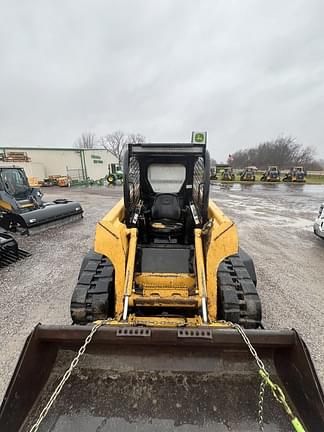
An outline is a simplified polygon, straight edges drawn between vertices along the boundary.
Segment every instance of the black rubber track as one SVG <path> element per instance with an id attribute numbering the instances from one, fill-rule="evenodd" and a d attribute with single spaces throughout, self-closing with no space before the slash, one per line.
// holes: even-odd
<path id="1" fill-rule="evenodd" d="M 219 267 L 217 275 L 218 293 L 218 318 L 240 324 L 243 328 L 257 328 L 261 326 L 262 313 L 261 308 L 261 303 L 255 285 L 252 280 L 248 271 L 243 262 L 238 255 L 233 255 L 222 262 Z"/>
<path id="2" fill-rule="evenodd" d="M 7 266 L 18 261 L 28 257 L 32 255 L 28 252 L 21 249 L 17 249 L 16 251 L 6 250 L 0 250 L 0 268 L 6 267 Z"/>
<path id="3" fill-rule="evenodd" d="M 71 303 L 71 313 L 72 319 L 75 324 L 86 324 L 101 319 L 114 316 L 114 270 L 112 264 L 107 258 L 92 251 L 89 251 L 82 263 L 78 281 L 73 293 Z M 238 323 L 245 328 L 258 328 L 261 324 L 261 303 L 255 286 L 248 271 L 239 255 L 235 255 L 223 261 L 219 267 L 217 276 L 218 282 L 218 318 Z"/>
<path id="4" fill-rule="evenodd" d="M 105 256 L 98 254 L 93 251 L 89 251 L 82 263 L 78 281 L 73 293 L 71 301 L 71 316 L 74 324 L 87 324 L 96 320 L 103 319 L 114 316 L 114 269 L 112 264 Z"/>

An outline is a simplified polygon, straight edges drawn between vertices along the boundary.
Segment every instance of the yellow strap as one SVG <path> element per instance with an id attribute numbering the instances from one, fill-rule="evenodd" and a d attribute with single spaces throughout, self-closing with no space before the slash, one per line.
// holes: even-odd
<path id="1" fill-rule="evenodd" d="M 297 417 L 294 417 L 293 413 L 286 400 L 283 392 L 279 385 L 275 384 L 270 378 L 268 374 L 263 370 L 259 368 L 259 373 L 266 384 L 270 387 L 274 397 L 283 407 L 288 416 L 291 418 L 291 422 L 293 427 L 296 432 L 306 432 L 302 425 Z"/>
<path id="2" fill-rule="evenodd" d="M 291 422 L 296 432 L 305 432 L 305 430 L 297 417 L 295 417 Z"/>

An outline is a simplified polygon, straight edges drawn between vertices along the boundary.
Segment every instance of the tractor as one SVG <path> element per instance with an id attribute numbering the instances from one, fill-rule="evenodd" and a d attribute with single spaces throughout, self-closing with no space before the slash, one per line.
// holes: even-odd
<path id="1" fill-rule="evenodd" d="M 120 166 L 119 166 L 115 164 L 110 164 L 108 168 L 109 173 L 108 174 L 106 178 L 107 178 L 107 180 L 108 184 L 113 185 L 117 184 L 119 182 L 121 183 L 123 180 L 123 172 Z"/>

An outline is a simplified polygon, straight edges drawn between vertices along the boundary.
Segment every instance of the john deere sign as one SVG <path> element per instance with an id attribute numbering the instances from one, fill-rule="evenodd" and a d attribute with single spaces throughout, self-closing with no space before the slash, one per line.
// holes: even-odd
<path id="1" fill-rule="evenodd" d="M 103 159 L 102 161 L 101 156 L 96 155 L 92 154 L 91 157 L 93 159 L 93 163 L 97 164 L 97 163 L 101 164 L 103 163 Z"/>
<path id="2" fill-rule="evenodd" d="M 191 142 L 195 144 L 206 144 L 207 140 L 207 132 L 194 132 L 196 131 L 192 132 L 192 137 Z"/>

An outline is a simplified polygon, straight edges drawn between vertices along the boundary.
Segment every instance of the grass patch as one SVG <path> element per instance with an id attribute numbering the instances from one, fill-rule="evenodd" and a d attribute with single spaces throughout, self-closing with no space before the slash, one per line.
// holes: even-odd
<path id="1" fill-rule="evenodd" d="M 324 184 L 324 176 L 322 175 L 308 175 L 306 178 L 306 183 L 311 184 Z"/>
<path id="2" fill-rule="evenodd" d="M 236 179 L 233 181 L 222 181 L 220 177 L 222 176 L 218 174 L 218 180 L 211 180 L 213 183 L 213 181 L 225 183 L 246 183 L 250 184 L 257 183 L 268 183 L 266 184 L 273 183 L 271 182 L 260 182 L 260 177 L 261 179 L 262 173 L 256 173 L 256 178 L 255 182 L 241 181 L 240 182 L 240 177 L 237 173 L 236 175 Z M 308 184 L 323 184 L 324 186 L 324 175 L 308 175 L 305 179 L 305 183 Z M 280 182 L 273 182 L 275 184 L 282 183 L 286 183 L 288 184 L 292 182 L 283 182 L 282 179 L 285 176 L 282 173 Z M 302 184 L 304 183 L 299 183 Z"/>

